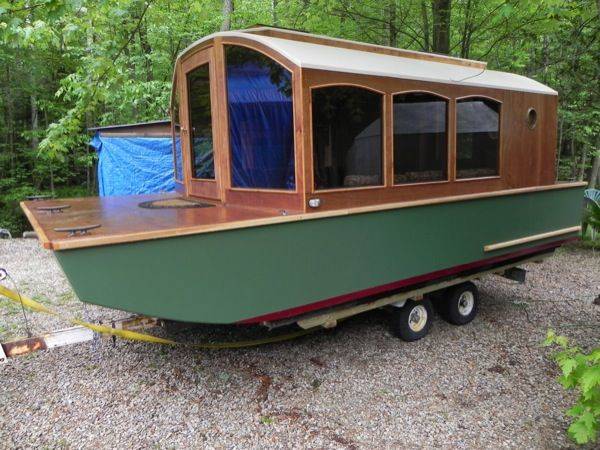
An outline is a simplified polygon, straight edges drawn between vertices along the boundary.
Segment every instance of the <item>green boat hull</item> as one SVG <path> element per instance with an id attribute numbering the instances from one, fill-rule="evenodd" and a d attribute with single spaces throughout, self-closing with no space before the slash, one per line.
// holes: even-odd
<path id="1" fill-rule="evenodd" d="M 225 324 L 265 317 L 282 317 L 301 311 L 351 299 L 353 294 L 396 287 L 399 280 L 405 280 L 537 247 L 577 235 L 573 233 L 485 253 L 483 246 L 576 226 L 580 220 L 582 187 L 551 190 L 316 219 L 122 244 L 57 251 L 56 256 L 75 291 L 82 301 L 131 312 L 180 321 Z"/>

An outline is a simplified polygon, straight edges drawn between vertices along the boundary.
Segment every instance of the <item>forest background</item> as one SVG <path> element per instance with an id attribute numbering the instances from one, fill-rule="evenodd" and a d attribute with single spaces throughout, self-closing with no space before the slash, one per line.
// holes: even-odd
<path id="1" fill-rule="evenodd" d="M 522 74 L 553 87 L 560 95 L 557 160 L 559 180 L 586 180 L 593 186 L 600 181 L 600 0 L 185 0 L 0 0 L 0 226 L 18 234 L 26 226 L 17 202 L 32 193 L 62 196 L 96 195 L 95 154 L 89 147 L 87 127 L 167 119 L 173 65 L 178 53 L 190 43 L 212 32 L 264 24 L 292 28 L 337 37 L 486 61 L 489 68 Z"/>

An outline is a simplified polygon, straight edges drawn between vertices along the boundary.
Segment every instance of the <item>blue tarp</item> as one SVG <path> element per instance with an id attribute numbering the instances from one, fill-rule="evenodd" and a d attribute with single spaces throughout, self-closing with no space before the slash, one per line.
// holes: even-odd
<path id="1" fill-rule="evenodd" d="M 283 68 L 279 73 L 281 80 L 274 80 L 272 69 L 266 65 L 260 65 L 255 62 L 247 62 L 240 64 L 227 64 L 227 93 L 228 97 L 232 170 L 232 185 L 238 187 L 295 189 L 294 164 L 294 156 L 293 113 L 291 91 L 291 74 Z M 286 92 L 285 86 L 289 87 L 290 92 Z"/>
<path id="2" fill-rule="evenodd" d="M 175 189 L 172 142 L 172 138 L 124 137 L 105 137 L 96 133 L 90 144 L 98 152 L 98 174 L 99 196 L 131 195 L 165 192 L 170 192 Z"/>

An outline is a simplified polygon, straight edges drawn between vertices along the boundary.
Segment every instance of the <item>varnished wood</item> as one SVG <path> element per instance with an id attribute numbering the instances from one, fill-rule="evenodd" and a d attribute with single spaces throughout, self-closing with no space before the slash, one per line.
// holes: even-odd
<path id="1" fill-rule="evenodd" d="M 219 199 L 228 204 L 243 204 L 255 207 L 307 211 L 309 198 L 320 197 L 322 201 L 321 211 L 387 203 L 501 190 L 554 183 L 555 174 L 554 151 L 556 136 L 556 96 L 437 82 L 411 80 L 299 68 L 284 56 L 264 45 L 244 38 L 227 36 L 215 38 L 188 52 L 181 59 L 181 71 L 185 72 L 199 62 L 207 51 L 212 52 L 211 60 L 213 115 L 215 170 L 218 174 L 216 187 L 192 188 L 193 180 L 185 180 L 188 195 Z M 242 45 L 264 54 L 292 72 L 294 119 L 296 186 L 295 195 L 261 189 L 241 189 L 231 187 L 230 163 L 229 122 L 226 93 L 224 45 Z M 364 87 L 383 94 L 383 171 L 384 187 L 361 187 L 315 191 L 312 146 L 311 89 L 339 84 Z M 431 93 L 448 99 L 447 135 L 448 141 L 448 181 L 394 185 L 393 158 L 393 110 L 392 95 L 410 91 Z M 473 96 L 491 98 L 501 103 L 498 176 L 456 180 L 456 100 Z M 354 45 L 318 37 L 294 35 L 293 39 L 314 43 L 313 37 L 326 45 L 357 49 Z M 532 130 L 526 126 L 526 113 L 531 106 L 538 112 L 538 125 Z M 370 52 L 389 51 L 373 48 L 366 44 Z M 191 173 L 191 166 L 184 171 Z"/>
<path id="2" fill-rule="evenodd" d="M 60 200 L 73 206 L 70 211 L 58 215 L 37 213 L 34 208 L 41 204 L 49 207 L 54 201 L 21 202 L 21 206 L 37 233 L 44 247 L 56 250 L 62 250 L 123 243 L 252 227 L 291 222 L 374 212 L 387 210 L 448 203 L 561 189 L 566 189 L 585 186 L 586 182 L 576 182 L 488 192 L 416 200 L 306 213 L 289 211 L 283 212 L 267 208 L 262 209 L 220 204 L 207 208 L 173 209 L 150 210 L 138 207 L 140 202 L 160 198 L 171 198 L 172 194 L 117 197 L 93 197 Z M 66 238 L 53 230 L 56 226 L 84 226 L 98 222 L 103 227 L 92 231 L 86 236 Z"/>
<path id="3" fill-rule="evenodd" d="M 182 128 L 181 132 L 182 152 L 187 160 L 186 169 L 187 173 L 186 182 L 188 195 L 217 200 L 221 200 L 220 175 L 220 159 L 221 149 L 219 145 L 219 126 L 217 118 L 219 114 L 219 108 L 217 104 L 218 93 L 215 81 L 218 75 L 215 66 L 213 47 L 208 47 L 182 60 L 181 73 L 182 89 L 181 109 L 180 113 Z M 211 113 L 213 141 L 213 151 L 215 179 L 198 179 L 193 177 L 192 155 L 193 149 L 190 141 L 192 128 L 189 103 L 189 95 L 187 79 L 189 73 L 205 64 L 208 64 L 210 81 Z"/>
<path id="4" fill-rule="evenodd" d="M 307 199 L 317 197 L 323 200 L 320 209 L 325 210 L 433 197 L 457 195 L 549 184 L 554 182 L 554 161 L 556 133 L 556 96 L 497 89 L 382 77 L 307 69 L 303 72 L 303 90 L 305 109 L 304 120 L 307 131 L 304 139 L 306 168 Z M 374 189 L 370 186 L 331 191 L 314 191 L 311 127 L 311 88 L 334 84 L 360 86 L 384 92 L 387 97 L 400 92 L 420 91 L 433 93 L 449 99 L 448 136 L 449 183 L 415 183 L 390 186 L 384 189 Z M 456 180 L 456 100 L 469 97 L 485 97 L 500 102 L 499 175 L 491 177 Z M 532 131 L 526 124 L 526 113 L 531 106 L 538 112 L 538 125 Z M 389 132 L 384 135 L 386 150 L 392 145 L 393 134 Z M 392 126 L 392 114 L 387 114 L 388 129 Z M 386 175 L 392 170 L 393 160 L 389 162 Z"/>
<path id="5" fill-rule="evenodd" d="M 564 228 L 521 238 L 503 242 L 487 245 L 484 246 L 484 252 L 489 252 L 502 249 L 549 238 L 560 236 L 567 234 L 577 233 L 581 231 L 581 226 L 574 226 L 572 227 Z"/>

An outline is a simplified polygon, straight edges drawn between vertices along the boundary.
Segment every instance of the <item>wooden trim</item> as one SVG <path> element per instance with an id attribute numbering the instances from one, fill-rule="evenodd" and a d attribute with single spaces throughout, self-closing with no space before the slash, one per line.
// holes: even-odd
<path id="1" fill-rule="evenodd" d="M 219 163 L 220 159 L 218 118 L 219 109 L 217 103 L 218 94 L 216 87 L 217 74 L 215 66 L 215 51 L 213 45 L 195 53 L 183 61 L 181 70 L 183 90 L 183 96 L 185 103 L 185 153 L 187 154 L 188 164 L 186 168 L 187 174 L 186 182 L 188 195 L 218 200 L 222 200 L 220 186 L 221 168 Z M 192 124 L 191 119 L 191 110 L 189 102 L 189 74 L 204 65 L 208 65 L 209 81 L 209 92 L 211 105 L 212 146 L 214 170 L 214 178 L 194 178 L 193 173 L 193 147 L 190 141 Z"/>
<path id="2" fill-rule="evenodd" d="M 263 54 L 270 59 L 276 62 L 293 74 L 296 64 L 277 51 L 259 42 L 253 41 L 251 40 L 247 41 L 242 38 L 234 37 L 221 37 L 221 45 L 224 46 L 228 45 L 245 47 Z"/>
<path id="3" fill-rule="evenodd" d="M 432 91 L 424 90 L 408 90 L 404 91 L 395 92 L 390 95 L 391 99 L 391 114 L 389 123 L 389 127 L 392 131 L 390 139 L 391 139 L 392 156 L 390 165 L 392 166 L 391 174 L 392 174 L 391 186 L 416 186 L 414 185 L 449 183 L 453 181 L 451 177 L 451 156 L 450 121 L 450 104 L 453 102 L 451 98 Z M 446 171 L 447 171 L 445 180 L 433 180 L 418 182 L 414 182 L 396 183 L 395 178 L 394 145 L 394 131 L 395 127 L 394 118 L 394 112 L 393 108 L 394 104 L 394 97 L 397 95 L 410 94 L 412 93 L 423 93 L 443 99 L 446 103 L 445 125 L 446 139 Z M 457 121 L 452 121 L 453 125 Z"/>
<path id="4" fill-rule="evenodd" d="M 498 179 L 504 179 L 504 175 L 505 171 L 503 166 L 506 152 L 504 148 L 504 129 L 505 118 L 504 120 L 505 108 L 503 102 L 496 98 L 490 96 L 478 94 L 471 94 L 454 98 L 454 122 L 455 126 L 454 133 L 454 145 L 455 149 L 454 154 L 454 177 L 452 181 L 457 182 Z M 458 178 L 457 160 L 457 152 L 458 150 L 457 143 L 458 129 L 457 131 L 458 118 L 457 120 L 458 108 L 457 106 L 460 101 L 478 98 L 483 98 L 494 102 L 499 105 L 498 124 L 498 138 L 497 175 L 478 177 Z"/>
<path id="5" fill-rule="evenodd" d="M 221 38 L 214 38 L 214 63 L 216 76 L 215 81 L 215 86 L 217 93 L 222 93 L 216 97 L 216 104 L 218 112 L 215 131 L 218 152 L 219 178 L 219 195 L 223 203 L 227 201 L 227 189 L 230 185 L 229 137 L 229 124 L 227 94 L 226 81 L 226 73 L 224 49 Z"/>
<path id="6" fill-rule="evenodd" d="M 97 246 L 132 242 L 229 230 L 252 227 L 335 217 L 422 206 L 457 202 L 496 197 L 579 187 L 587 186 L 587 182 L 575 182 L 543 186 L 539 186 L 490 192 L 403 202 L 327 211 L 292 214 L 266 218 L 244 220 L 212 225 L 200 225 L 183 228 L 175 228 L 167 230 L 153 230 L 120 235 L 104 236 L 89 236 L 82 238 L 73 238 L 51 242 L 47 248 L 62 250 Z M 41 228 L 37 221 L 31 220 L 36 232 L 41 233 Z M 23 209 L 28 210 L 24 204 Z"/>
<path id="7" fill-rule="evenodd" d="M 576 233 L 581 231 L 581 226 L 574 226 L 566 228 L 525 237 L 508 241 L 487 245 L 484 246 L 484 252 L 489 252 L 535 241 L 559 236 L 567 234 Z"/>
<path id="8" fill-rule="evenodd" d="M 271 188 L 255 188 L 233 187 L 229 187 L 229 191 L 247 192 L 268 193 L 275 193 L 295 195 L 299 192 L 297 190 L 289 190 L 277 188 L 269 189 Z"/>
<path id="9" fill-rule="evenodd" d="M 420 93 L 429 94 L 436 97 L 439 97 L 446 100 L 448 102 L 449 102 L 453 99 L 451 97 L 440 94 L 434 91 L 417 89 L 411 89 L 407 90 L 404 90 L 391 92 L 390 94 L 392 98 L 397 95 L 409 94 L 414 93 Z"/>
<path id="10" fill-rule="evenodd" d="M 312 190 L 312 194 L 316 195 L 317 194 L 336 193 L 341 192 L 354 192 L 358 190 L 372 190 L 383 189 L 389 186 L 383 184 L 376 185 L 371 185 L 351 187 L 344 187 L 338 188 L 324 189 Z"/>
<path id="11" fill-rule="evenodd" d="M 484 181 L 489 180 L 502 179 L 503 178 L 499 175 L 494 175 L 490 176 L 475 177 L 469 178 L 458 178 L 453 181 L 459 183 L 463 182 L 467 182 Z"/>
<path id="12" fill-rule="evenodd" d="M 312 94 L 312 90 L 330 87 L 341 87 L 346 86 L 351 87 L 355 87 L 375 92 L 384 96 L 388 93 L 387 92 L 374 88 L 370 85 L 366 84 L 347 82 L 332 82 L 330 83 L 314 84 L 310 86 L 311 96 Z"/>
<path id="13" fill-rule="evenodd" d="M 52 248 L 52 244 L 35 216 L 30 210 L 25 203 L 24 201 L 20 202 L 20 206 L 36 233 L 40 242 L 44 248 L 48 249 Z"/>
<path id="14" fill-rule="evenodd" d="M 311 169 L 310 184 L 308 191 L 313 195 L 321 193 L 340 192 L 352 192 L 360 190 L 379 188 L 385 188 L 390 186 L 388 178 L 388 167 L 392 161 L 388 159 L 388 120 L 389 116 L 388 103 L 388 99 L 389 95 L 384 91 L 379 90 L 366 85 L 348 82 L 334 82 L 322 84 L 313 84 L 308 87 L 309 102 L 308 103 L 308 118 L 310 125 L 310 134 L 309 132 L 310 143 L 307 150 L 309 157 Z M 314 147 L 313 124 L 313 105 L 312 98 L 313 90 L 331 87 L 345 87 L 354 87 L 378 93 L 381 97 L 381 184 L 364 186 L 346 187 L 342 187 L 327 189 L 316 189 L 314 175 Z"/>
<path id="15" fill-rule="evenodd" d="M 482 94 L 470 94 L 468 95 L 460 96 L 455 98 L 456 102 L 463 100 L 474 98 L 482 98 L 494 101 L 495 102 L 500 104 L 504 103 L 500 100 L 494 97 L 489 96 Z"/>
<path id="16" fill-rule="evenodd" d="M 296 131 L 299 127 L 296 109 L 298 106 L 295 88 L 299 71 L 291 61 L 279 53 L 268 47 L 260 43 L 252 41 L 244 41 L 243 39 L 235 37 L 222 37 L 219 42 L 221 61 L 220 76 L 223 89 L 222 94 L 222 104 L 223 116 L 227 118 L 222 123 L 223 131 L 226 136 L 223 151 L 226 156 L 227 162 L 227 182 L 224 188 L 227 192 L 264 193 L 270 193 L 292 195 L 300 195 L 304 190 L 299 163 L 302 159 L 301 154 L 301 148 L 298 144 L 299 135 Z M 229 114 L 227 102 L 226 61 L 225 48 L 226 45 L 244 47 L 262 54 L 269 59 L 275 62 L 287 70 L 290 74 L 292 90 L 292 127 L 294 131 L 293 135 L 295 188 L 293 190 L 261 188 L 246 188 L 232 185 L 231 168 L 232 157 L 229 136 Z M 289 209 L 296 209 L 294 205 L 290 204 Z"/>

